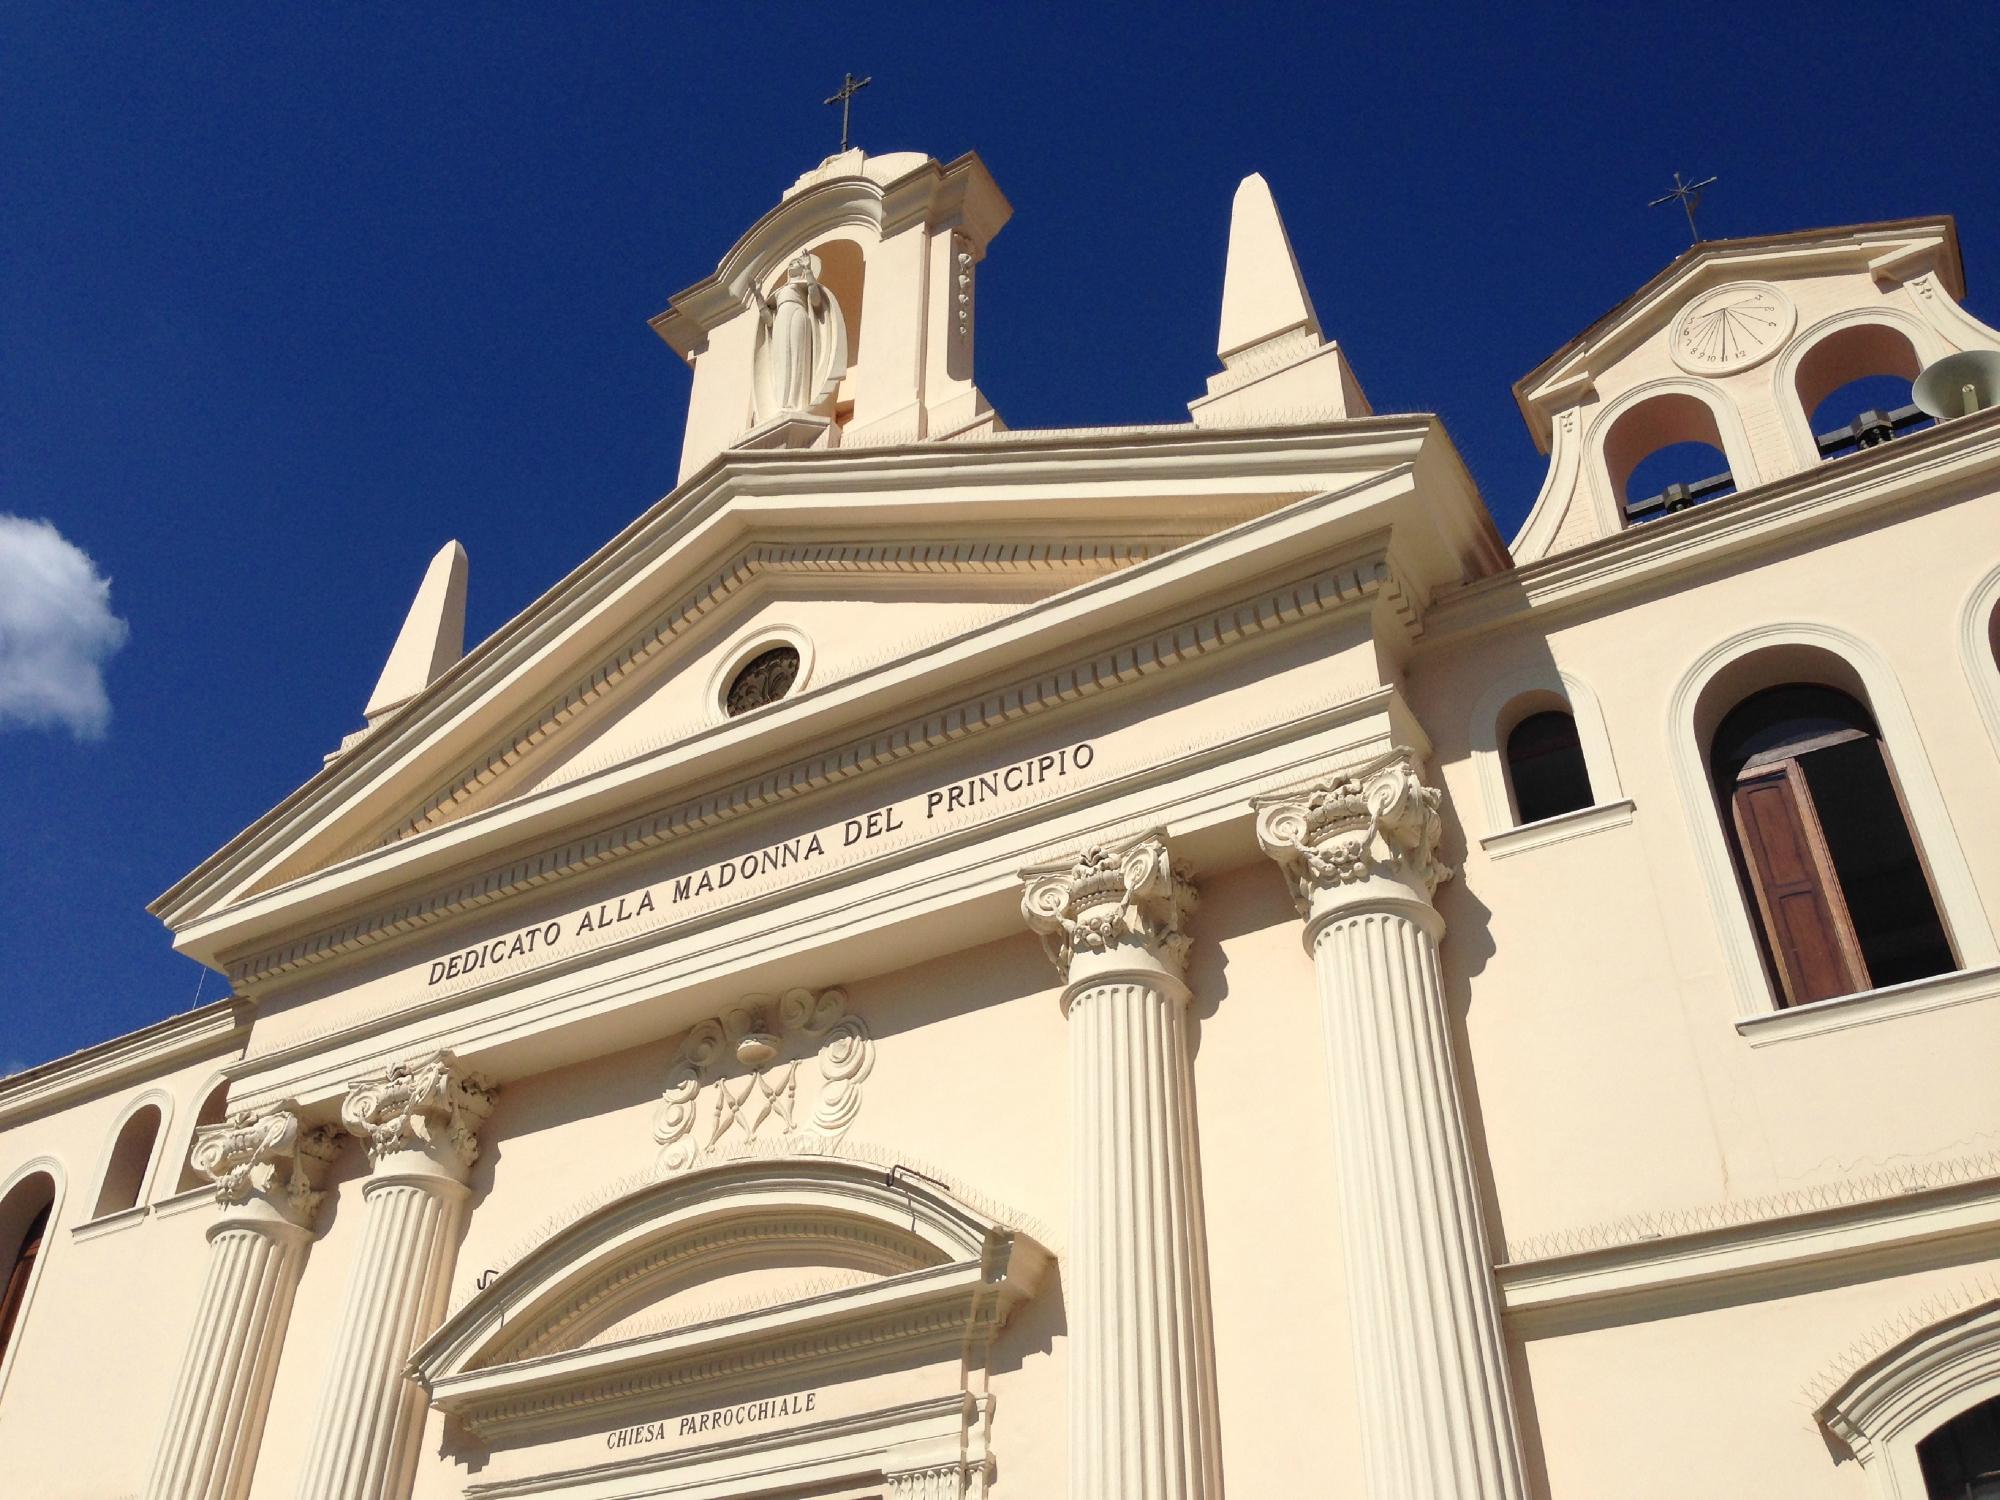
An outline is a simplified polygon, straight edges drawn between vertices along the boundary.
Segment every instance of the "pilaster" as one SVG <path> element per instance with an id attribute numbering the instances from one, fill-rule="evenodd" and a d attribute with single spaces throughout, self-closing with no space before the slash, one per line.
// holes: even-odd
<path id="1" fill-rule="evenodd" d="M 1336 1143 L 1339 1201 L 1352 1311 L 1368 1493 L 1386 1500 L 1519 1500 L 1525 1493 L 1502 1335 L 1456 1079 L 1437 955 L 1445 924 L 1431 897 L 1449 871 L 1438 857 L 1440 792 L 1422 783 L 1413 751 L 1400 749 L 1292 795 L 1259 801 L 1259 844 L 1281 865 L 1304 923 L 1323 1015 Z"/>
<path id="2" fill-rule="evenodd" d="M 1061 864 L 1028 871 L 1022 910 L 1066 982 L 1062 1002 L 1070 1023 L 1072 1210 L 1068 1289 L 1071 1346 L 1069 1447 L 1071 1500 L 1201 1500 L 1221 1494 L 1213 1392 L 1213 1354 L 1183 974 L 1196 891 L 1172 861 L 1164 836 L 1153 832 L 1119 844 L 1089 848 Z"/>
<path id="3" fill-rule="evenodd" d="M 208 1231 L 210 1258 L 192 1328 L 144 1492 L 147 1500 L 240 1500 L 249 1490 L 281 1346 L 319 1203 L 321 1174 L 338 1150 L 338 1133 L 328 1126 L 306 1127 L 287 1101 L 255 1111 L 243 1111 L 197 1133 L 190 1160 L 196 1171 L 215 1182 L 219 1215 Z"/>
<path id="4" fill-rule="evenodd" d="M 364 1187 L 363 1239 L 348 1289 L 299 1490 L 300 1500 L 397 1500 L 409 1494 L 425 1410 L 422 1390 L 406 1371 L 409 1354 L 439 1322 L 457 1249 L 469 1170 L 478 1155 L 476 1133 L 491 1107 L 494 1091 L 485 1081 L 464 1071 L 450 1052 L 439 1052 L 351 1084 L 342 1108 L 343 1123 L 365 1143 L 373 1169 Z"/>

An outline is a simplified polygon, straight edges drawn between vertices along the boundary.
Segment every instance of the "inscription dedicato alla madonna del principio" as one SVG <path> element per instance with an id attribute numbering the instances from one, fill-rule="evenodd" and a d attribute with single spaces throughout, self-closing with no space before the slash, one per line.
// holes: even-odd
<path id="1" fill-rule="evenodd" d="M 911 842 L 940 820 L 1090 770 L 1097 758 L 1095 743 L 1084 741 L 939 786 L 925 792 L 815 830 L 654 883 L 563 916 L 510 931 L 430 962 L 426 986 L 431 987 L 545 954 L 565 940 L 609 932 L 665 910 L 689 906 L 770 875 L 795 872 L 801 875 L 836 851 L 859 851 L 870 845 Z"/>

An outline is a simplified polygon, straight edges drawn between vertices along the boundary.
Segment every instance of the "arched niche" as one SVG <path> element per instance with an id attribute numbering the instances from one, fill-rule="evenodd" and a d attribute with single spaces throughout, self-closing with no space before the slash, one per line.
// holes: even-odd
<path id="1" fill-rule="evenodd" d="M 129 1104 L 112 1130 L 91 1218 L 102 1219 L 135 1208 L 146 1199 L 172 1107 L 171 1097 L 154 1089 Z"/>
<path id="2" fill-rule="evenodd" d="M 735 1474 L 732 1435 L 751 1445 L 779 1430 L 836 1455 L 844 1483 L 879 1483 L 901 1456 L 939 1442 L 981 1464 L 985 1424 L 978 1368 L 1013 1309 L 1036 1293 L 1050 1255 L 1021 1228 L 904 1169 L 843 1158 L 751 1155 L 637 1187 L 555 1232 L 473 1294 L 413 1356 L 412 1367 L 463 1443 L 482 1449 L 498 1475 L 555 1484 L 582 1462 L 678 1463 L 690 1436 L 705 1439 L 697 1480 L 723 1482 Z"/>
<path id="3" fill-rule="evenodd" d="M 227 1113 L 228 1079 L 216 1078 L 206 1087 L 189 1128 L 185 1147 L 179 1154 L 180 1167 L 175 1192 L 184 1193 L 212 1185 L 194 1167 L 192 1153 L 195 1137 L 205 1127 L 223 1123 Z"/>
<path id="4" fill-rule="evenodd" d="M 1776 621 L 1732 636 L 1705 651 L 1684 674 L 1670 698 L 1667 731 L 1686 826 L 1693 842 L 1737 1000 L 1740 1024 L 1777 1013 L 1757 935 L 1738 880 L 1710 778 L 1708 751 L 1725 714 L 1756 692 L 1789 683 L 1818 683 L 1850 695 L 1870 712 L 1888 752 L 1912 830 L 1934 884 L 1938 907 L 1962 969 L 1985 969 L 2000 959 L 1991 927 L 1914 718 L 1899 683 L 1881 654 L 1857 636 L 1829 624 Z M 1821 1004 L 1840 1005 L 1857 997 L 1845 996 Z"/>

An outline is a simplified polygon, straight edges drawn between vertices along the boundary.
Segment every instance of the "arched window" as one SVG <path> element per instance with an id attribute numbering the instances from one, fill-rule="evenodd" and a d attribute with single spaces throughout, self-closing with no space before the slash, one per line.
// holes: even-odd
<path id="1" fill-rule="evenodd" d="M 55 1200 L 55 1182 L 46 1173 L 38 1172 L 23 1179 L 0 1203 L 0 1268 L 5 1268 L 5 1282 L 0 1284 L 0 1369 L 4 1369 L 25 1314 L 34 1272 L 46 1240 Z"/>
<path id="2" fill-rule="evenodd" d="M 1507 774 L 1517 822 L 1524 825 L 1593 805 L 1592 789 L 1575 719 L 1569 712 L 1552 709 L 1534 713 L 1522 719 L 1507 737 L 1505 755 Z"/>
<path id="3" fill-rule="evenodd" d="M 2000 1500 L 2000 1397 L 1993 1398 L 1962 1413 L 1917 1443 L 1917 1451 L 1928 1500 Z"/>
<path id="4" fill-rule="evenodd" d="M 1910 387 L 1922 364 L 1910 339 L 1897 329 L 1879 324 L 1855 324 L 1836 330 L 1812 346 L 1800 361 L 1795 375 L 1796 392 L 1821 459 L 1838 457 L 1885 442 L 1900 434 L 1931 425 L 1932 419 L 1913 404 Z"/>
<path id="5" fill-rule="evenodd" d="M 100 1218 L 129 1209 L 137 1205 L 153 1155 L 162 1120 L 158 1105 L 148 1104 L 130 1114 L 118 1132 L 104 1174 L 93 1217 Z"/>
<path id="6" fill-rule="evenodd" d="M 1752 694 L 1724 717 L 1712 737 L 1709 765 L 1740 877 L 1751 899 L 1765 960 L 1784 1005 L 1796 1005 L 1949 972 L 1957 964 L 1881 738 L 1865 707 L 1843 691 L 1817 684 L 1791 683 Z"/>
<path id="7" fill-rule="evenodd" d="M 226 1116 L 227 1084 L 225 1080 L 216 1084 L 204 1099 L 191 1128 L 188 1148 L 183 1154 L 176 1192 L 187 1192 L 207 1185 L 207 1181 L 192 1165 L 192 1150 L 195 1137 L 204 1127 L 221 1123 Z"/>

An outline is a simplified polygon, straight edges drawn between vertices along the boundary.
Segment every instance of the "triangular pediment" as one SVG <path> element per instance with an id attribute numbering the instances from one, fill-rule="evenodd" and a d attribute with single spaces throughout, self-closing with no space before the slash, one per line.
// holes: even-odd
<path id="1" fill-rule="evenodd" d="M 1234 643 L 1245 619 L 1293 619 L 1389 587 L 1405 620 L 1437 584 L 1485 575 L 1505 554 L 1456 457 L 1429 418 L 1377 417 L 1310 428 L 1208 432 L 1186 426 L 1072 430 L 847 453 L 732 452 L 705 469 L 332 760 L 323 771 L 153 904 L 184 951 L 252 983 L 547 879 L 818 788 L 1050 703 L 1069 703 Z M 808 638 L 814 657 L 803 688 L 739 718 L 722 714 L 717 697 L 739 655 L 782 626 Z"/>
<path id="2" fill-rule="evenodd" d="M 738 671 L 772 648 L 796 653 L 799 665 L 784 698 L 792 699 L 889 665 L 1006 618 L 1028 605 L 1166 550 L 1180 538 L 1160 536 L 1128 540 L 1016 541 L 944 538 L 855 541 L 808 537 L 753 541 L 687 590 L 669 587 L 644 627 L 612 650 L 576 660 L 564 691 L 538 706 L 453 780 L 403 807 L 339 852 L 350 856 L 516 799 L 569 784 L 715 728 L 729 718 L 728 691 Z M 279 869 L 273 884 L 301 871 Z"/>

